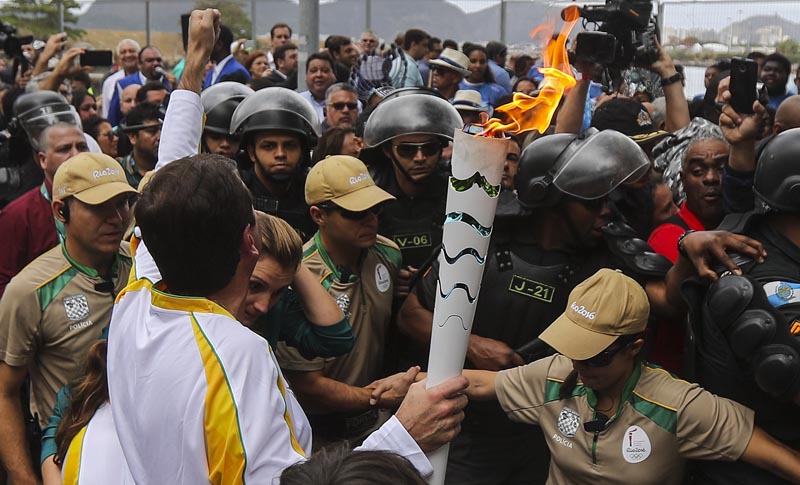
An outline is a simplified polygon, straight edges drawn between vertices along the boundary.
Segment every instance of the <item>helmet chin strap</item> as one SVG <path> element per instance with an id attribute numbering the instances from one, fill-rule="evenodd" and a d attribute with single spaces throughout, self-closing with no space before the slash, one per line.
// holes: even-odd
<path id="1" fill-rule="evenodd" d="M 418 180 L 413 179 L 411 175 L 407 171 L 397 160 L 393 152 L 390 157 L 395 168 L 397 168 L 407 181 L 415 185 L 422 185 L 426 183 L 430 175 Z M 440 153 L 440 159 L 441 157 L 441 151 Z"/>

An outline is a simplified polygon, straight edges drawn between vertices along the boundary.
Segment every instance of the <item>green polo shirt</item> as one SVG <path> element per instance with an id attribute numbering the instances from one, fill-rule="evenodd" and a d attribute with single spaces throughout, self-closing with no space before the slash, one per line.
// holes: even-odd
<path id="1" fill-rule="evenodd" d="M 735 461 L 741 456 L 749 442 L 754 428 L 752 411 L 737 403 L 711 394 L 699 386 L 676 378 L 663 369 L 645 364 L 638 365 L 625 385 L 619 407 L 602 431 L 586 432 L 584 423 L 595 419 L 597 398 L 594 392 L 579 381 L 569 397 L 559 400 L 560 388 L 572 369 L 572 361 L 560 354 L 524 366 L 502 371 L 496 377 L 497 398 L 511 420 L 540 425 L 552 455 L 548 484 L 596 485 L 601 483 L 682 484 L 684 466 L 687 459 Z"/>
<path id="2" fill-rule="evenodd" d="M 322 371 L 324 376 L 354 386 L 362 387 L 381 377 L 386 333 L 390 323 L 394 284 L 402 259 L 398 247 L 387 238 L 379 236 L 375 245 L 366 250 L 362 259 L 359 274 L 350 275 L 347 281 L 341 281 L 344 277 L 330 259 L 317 232 L 304 246 L 304 263 L 336 301 L 351 324 L 355 338 L 355 345 L 350 352 L 339 357 L 306 359 L 294 348 L 279 343 L 276 355 L 281 368 L 296 371 Z"/>
<path id="3" fill-rule="evenodd" d="M 115 297 L 126 285 L 131 265 L 129 245 L 123 241 L 113 266 L 111 282 L 106 281 L 94 270 L 78 263 L 69 256 L 63 244 L 51 249 L 26 266 L 8 285 L 0 303 L 0 360 L 13 367 L 27 366 L 30 378 L 30 410 L 44 428 L 52 411 L 58 390 L 82 372 L 87 349 L 100 338 L 104 328 L 109 324 Z"/>

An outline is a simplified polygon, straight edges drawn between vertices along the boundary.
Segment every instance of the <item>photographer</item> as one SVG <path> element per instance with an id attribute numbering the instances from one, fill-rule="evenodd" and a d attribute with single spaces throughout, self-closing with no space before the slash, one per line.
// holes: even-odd
<path id="1" fill-rule="evenodd" d="M 666 130 L 672 132 L 688 126 L 690 120 L 687 102 L 682 87 L 682 77 L 677 71 L 671 57 L 661 46 L 653 31 L 649 28 L 644 30 L 630 21 L 617 10 L 623 2 L 609 2 L 602 14 L 596 9 L 589 10 L 581 9 L 581 16 L 599 15 L 604 21 L 599 30 L 609 32 L 604 38 L 608 39 L 608 35 L 615 36 L 613 46 L 606 44 L 608 51 L 604 51 L 601 42 L 593 42 L 591 48 L 581 44 L 581 39 L 592 38 L 579 36 L 576 47 L 576 61 L 575 66 L 581 74 L 578 84 L 573 88 L 558 116 L 555 133 L 579 133 L 588 91 L 591 80 L 600 81 L 603 71 L 609 71 L 613 82 L 619 81 L 621 71 L 635 65 L 641 65 L 660 76 L 666 102 Z M 629 34 L 631 30 L 635 31 L 642 45 L 633 45 L 630 41 L 622 42 L 625 33 Z M 614 91 L 620 91 L 621 86 L 614 84 Z"/>

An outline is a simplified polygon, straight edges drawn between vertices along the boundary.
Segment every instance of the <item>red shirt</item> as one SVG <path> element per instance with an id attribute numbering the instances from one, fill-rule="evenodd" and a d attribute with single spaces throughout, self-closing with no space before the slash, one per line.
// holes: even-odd
<path id="1" fill-rule="evenodd" d="M 685 228 L 669 222 L 666 222 L 657 227 L 651 234 L 647 242 L 656 252 L 665 256 L 674 264 L 677 260 L 679 255 L 677 248 L 677 242 L 681 235 L 687 232 Z M 705 229 L 701 222 L 689 209 L 685 202 L 677 214 L 691 229 L 701 231 Z"/>
<path id="2" fill-rule="evenodd" d="M 652 352 L 649 359 L 673 373 L 680 374 L 683 370 L 685 328 L 682 320 L 657 319 Z M 648 240 L 649 245 L 658 253 L 663 255 L 675 263 L 679 256 L 677 248 L 677 242 L 679 237 L 688 230 L 679 225 L 670 222 L 666 222 L 657 227 L 651 234 Z M 703 225 L 684 203 L 677 214 L 692 230 L 705 230 Z"/>
<path id="3" fill-rule="evenodd" d="M 0 298 L 3 293 L 8 282 L 22 269 L 29 263 L 45 252 L 51 249 L 59 244 L 56 228 L 50 202 L 42 194 L 40 186 L 27 192 L 0 210 Z"/>

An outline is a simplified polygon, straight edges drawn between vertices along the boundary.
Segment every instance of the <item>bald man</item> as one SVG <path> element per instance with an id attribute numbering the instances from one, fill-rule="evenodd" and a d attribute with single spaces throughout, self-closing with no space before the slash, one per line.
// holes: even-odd
<path id="1" fill-rule="evenodd" d="M 779 106 L 776 112 L 773 127 L 773 133 L 776 134 L 789 129 L 800 127 L 800 95 L 794 95 L 785 99 Z"/>

